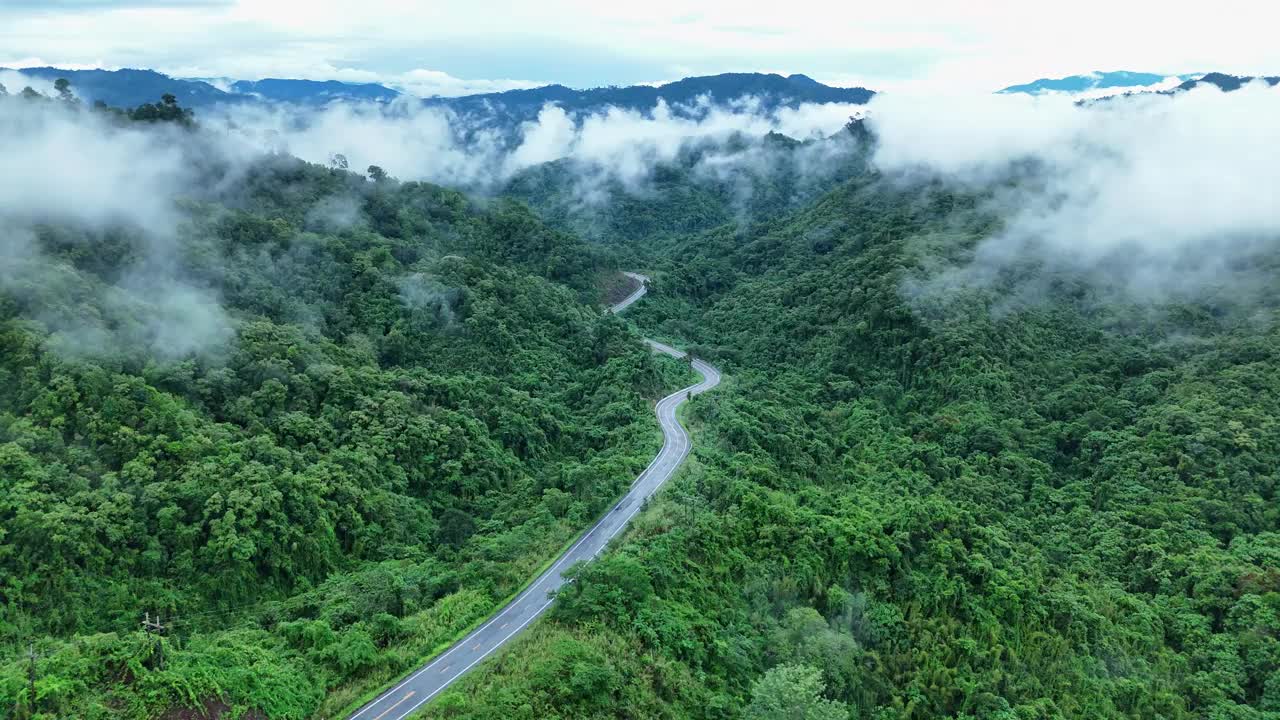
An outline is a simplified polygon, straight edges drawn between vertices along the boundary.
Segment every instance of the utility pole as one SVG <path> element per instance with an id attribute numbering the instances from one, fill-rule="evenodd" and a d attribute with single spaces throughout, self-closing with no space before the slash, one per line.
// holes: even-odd
<path id="1" fill-rule="evenodd" d="M 163 642 L 159 636 L 165 632 L 166 628 L 162 622 L 158 614 L 153 621 L 148 611 L 144 616 L 144 620 L 142 624 L 144 631 L 149 635 L 156 634 L 155 640 L 154 655 L 156 659 L 156 667 L 162 670 L 164 665 L 163 646 Z"/>

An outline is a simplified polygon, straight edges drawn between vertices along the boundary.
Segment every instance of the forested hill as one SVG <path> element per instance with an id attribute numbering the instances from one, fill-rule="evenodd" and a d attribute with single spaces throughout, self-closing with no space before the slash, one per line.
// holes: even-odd
<path id="1" fill-rule="evenodd" d="M 637 525 L 630 543 L 583 571 L 545 624 L 513 650 L 522 661 L 492 665 L 432 706 L 428 717 L 961 718 L 1280 718 L 1280 333 L 1276 243 L 1263 243 L 1209 287 L 1155 301 L 1130 298 L 1096 278 L 1027 261 L 973 286 L 930 283 L 942 270 L 972 262 L 976 244 L 1003 225 L 983 195 L 931 182 L 890 181 L 866 171 L 799 212 L 634 246 L 654 270 L 650 296 L 633 317 L 655 337 L 690 343 L 693 353 L 720 363 L 732 381 L 719 395 L 694 402 L 690 420 L 700 441 L 692 468 Z"/>
<path id="2" fill-rule="evenodd" d="M 600 308 L 600 289 L 617 268 L 611 257 L 545 225 L 512 202 L 474 203 L 446 188 L 314 166 L 283 155 L 246 158 L 216 152 L 217 142 L 171 102 L 173 124 L 150 113 L 108 113 L 67 101 L 0 96 L 0 121 L 8 132 L 31 132 L 45 123 L 89 127 L 123 149 L 148 137 L 157 149 L 133 162 L 162 162 L 182 150 L 195 180 L 171 208 L 121 208 L 133 221 L 88 217 L 81 207 L 6 208 L 0 272 L 0 717 L 91 719 L 220 716 L 294 719 L 337 714 L 491 612 L 624 490 L 661 442 L 647 403 L 685 380 L 686 368 L 651 357 L 634 333 Z M 164 632 L 147 636 L 142 618 L 159 618 Z"/>
<path id="3" fill-rule="evenodd" d="M 546 223 L 628 254 L 673 239 L 684 238 L 730 223 L 748 223 L 776 218 L 811 203 L 864 168 L 871 141 L 862 125 L 854 120 L 827 138 L 800 141 L 775 132 L 757 138 L 739 134 L 724 140 L 688 143 L 671 162 L 657 162 L 639 189 L 601 171 L 598 167 L 569 158 L 533 166 L 513 176 L 502 189 L 502 193 L 528 204 Z"/>
<path id="4" fill-rule="evenodd" d="M 152 70 L 138 69 L 104 70 L 98 69 L 75 70 L 51 67 L 32 67 L 11 70 L 17 74 L 49 85 L 60 79 L 67 79 L 79 97 L 87 103 L 102 102 L 112 107 L 129 108 L 155 101 L 165 94 L 173 94 L 185 107 L 205 107 L 218 103 L 234 103 L 252 98 L 238 98 L 206 81 L 175 78 Z"/>

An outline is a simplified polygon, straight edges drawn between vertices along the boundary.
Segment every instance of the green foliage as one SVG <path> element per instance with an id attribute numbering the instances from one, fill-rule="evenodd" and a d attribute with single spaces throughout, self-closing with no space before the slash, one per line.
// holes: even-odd
<path id="1" fill-rule="evenodd" d="M 802 665 L 782 665 L 769 670 L 754 685 L 751 691 L 751 700 L 743 714 L 744 720 L 843 720 L 848 718 L 848 710 L 839 703 L 821 698 L 824 687 L 821 672 L 815 668 Z"/>
<path id="2" fill-rule="evenodd" d="M 185 127 L 191 127 L 194 123 L 194 114 L 191 109 L 181 107 L 173 94 L 164 94 L 160 103 L 146 103 L 130 110 L 126 114 L 129 120 L 136 122 L 157 123 L 173 123 Z"/>
<path id="3" fill-rule="evenodd" d="M 149 268 L 149 240 L 132 227 L 33 226 L 37 254 L 0 299 L 0 717 L 150 718 L 172 709 L 221 707 L 232 715 L 303 719 L 387 681 L 489 612 L 626 488 L 658 447 L 648 403 L 685 377 L 684 367 L 652 357 L 628 326 L 596 305 L 596 277 L 611 268 L 609 257 L 539 223 L 529 211 L 509 201 L 483 208 L 444 188 L 383 178 L 380 182 L 282 157 L 264 158 L 222 194 L 187 201 L 168 256 L 182 282 L 221 299 L 227 327 L 194 327 L 200 317 L 141 296 L 121 281 Z M 26 638 L 38 638 L 36 701 L 28 693 Z M 138 626 L 144 611 L 165 619 L 166 635 L 146 637 Z"/>
<path id="4" fill-rule="evenodd" d="M 793 212 L 794 188 L 763 189 L 761 210 L 734 224 L 725 192 L 691 180 L 689 164 L 661 170 L 657 198 L 620 205 L 605 219 L 622 252 L 652 274 L 651 294 L 627 318 L 724 366 L 731 382 L 687 406 L 697 446 L 690 464 L 609 554 L 575 572 L 548 619 L 424 709 L 429 717 L 506 718 L 1168 718 L 1280 719 L 1280 322 L 1280 294 L 1266 278 L 1280 262 L 1265 242 L 1237 282 L 1155 303 L 1135 300 L 1096 279 L 1031 264 L 1009 268 L 978 287 L 939 287 L 1001 223 L 980 195 L 932 183 L 888 182 L 854 165 L 850 182 Z M 223 299 L 230 333 L 215 353 L 180 339 L 169 305 L 134 295 L 123 279 L 147 266 L 147 242 L 130 228 L 30 227 L 43 261 L 15 274 L 0 302 L 0 709 L 16 717 L 153 718 L 173 709 L 211 707 L 274 718 L 331 717 L 479 622 L 622 492 L 658 445 L 647 402 L 686 376 L 681 364 L 649 357 L 629 325 L 592 307 L 618 255 L 543 224 L 521 203 L 500 199 L 479 206 L 442 187 L 360 176 L 276 156 L 258 163 L 224 192 L 188 201 L 172 258 L 187 281 Z M 544 168 L 513 187 L 559 227 L 581 229 L 567 212 L 564 168 Z M 164 638 L 143 635 L 136 622 L 144 609 L 167 618 Z M 34 640 L 35 692 L 28 683 L 27 639 Z"/>
<path id="5" fill-rule="evenodd" d="M 1280 508 L 1276 470 L 1280 449 L 1280 292 L 1248 275 L 1275 267 L 1275 251 L 1263 251 L 1239 282 L 1154 304 L 1114 292 L 1098 280 L 1027 265 L 980 287 L 937 289 L 928 281 L 972 257 L 974 244 L 1000 227 L 978 198 L 935 184 L 891 184 L 867 174 L 803 210 L 744 227 L 729 226 L 640 248 L 652 270 L 651 294 L 630 316 L 655 337 L 680 340 L 724 368 L 732 382 L 691 402 L 695 463 L 635 525 L 619 549 L 583 570 L 555 607 L 552 623 L 458 686 L 459 717 L 490 717 L 545 697 L 550 686 L 514 664 L 543 652 L 546 636 L 631 649 L 621 657 L 612 716 L 730 718 L 811 709 L 820 716 L 870 718 L 1275 718 L 1280 651 Z M 601 711 L 555 705 L 558 718 L 601 717 Z"/>

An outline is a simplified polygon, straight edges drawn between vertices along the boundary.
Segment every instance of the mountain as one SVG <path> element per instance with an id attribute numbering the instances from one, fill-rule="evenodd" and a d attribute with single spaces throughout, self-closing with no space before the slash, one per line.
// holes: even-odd
<path id="1" fill-rule="evenodd" d="M 112 720 L 342 717 L 341 706 L 430 653 L 431 646 L 493 612 L 589 521 L 607 511 L 658 449 L 650 408 L 690 373 L 680 362 L 652 355 L 628 324 L 601 311 L 597 283 L 616 277 L 616 260 L 576 238 L 551 230 L 514 202 L 475 203 L 456 191 L 421 183 L 369 182 L 362 176 L 270 154 L 241 164 L 192 133 L 163 133 L 149 121 L 94 137 L 41 121 L 52 113 L 90 111 L 2 96 L 8 159 L 37 188 L 70 174 L 129 178 L 104 188 L 121 207 L 150 206 L 173 176 L 166 160 L 184 157 L 193 196 L 150 226 L 156 236 L 123 222 L 91 227 L 75 213 L 101 198 L 54 192 L 37 219 L 6 214 L 0 284 L 0 719 L 89 718 Z M 90 170 L 69 174 L 55 157 L 35 168 L 14 163 L 15 147 L 71 147 Z M 159 608 L 173 633 L 142 639 L 134 607 Z M 294 649 L 296 630 L 324 626 L 331 637 L 308 654 Z M 251 612 L 279 608 L 265 632 Z M 17 656 L 19 644 L 41 654 L 37 666 Z M 55 390 L 66 399 L 33 413 Z M 28 679 L 57 691 L 28 693 Z M 112 517 L 90 530 L 100 508 Z"/>
<path id="2" fill-rule="evenodd" d="M 646 526 L 577 574 L 572 592 L 561 593 L 549 622 L 527 636 L 516 660 L 480 665 L 452 706 L 427 706 L 427 719 L 473 720 L 512 716 L 507 708 L 532 708 L 517 717 L 785 717 L 775 707 L 821 707 L 791 718 L 1275 718 L 1280 650 L 1280 540 L 1274 462 L 1280 455 L 1274 419 L 1280 411 L 1280 326 L 1253 321 L 1280 311 L 1280 294 L 1269 278 L 1280 259 L 1277 243 L 1216 276 L 1212 289 L 1161 309 L 1104 293 L 1089 276 L 1029 260 L 979 288 L 955 287 L 950 271 L 1005 225 L 989 190 L 880 178 L 871 170 L 799 210 L 746 226 L 728 225 L 680 237 L 640 237 L 631 244 L 651 279 L 649 295 L 627 320 L 724 368 L 731 382 L 688 407 L 698 465 L 679 491 L 656 497 Z M 589 689 L 565 699 L 565 675 L 599 665 Z"/>
<path id="3" fill-rule="evenodd" d="M 1191 90 L 1203 83 L 1213 85 L 1227 92 L 1233 91 L 1254 80 L 1261 79 L 1273 86 L 1280 84 L 1280 76 L 1265 76 L 1260 78 L 1255 76 L 1237 76 L 1215 72 L 1204 75 L 1200 78 L 1187 80 L 1178 86 L 1176 90 Z"/>
<path id="4" fill-rule="evenodd" d="M 560 85 L 457 97 L 431 97 L 423 100 L 428 105 L 445 107 L 466 114 L 496 115 L 499 119 L 514 123 L 533 119 L 546 103 L 555 103 L 571 112 L 594 111 L 610 106 L 631 110 L 650 110 L 660 98 L 666 101 L 678 115 L 696 116 L 704 112 L 694 107 L 705 97 L 717 105 L 748 96 L 757 98 L 765 111 L 807 103 L 866 103 L 875 93 L 864 88 L 841 88 L 824 85 L 806 76 L 753 73 L 727 73 L 713 76 L 693 77 L 661 85 L 613 86 L 579 90 Z M 76 95 L 89 102 L 100 100 L 116 107 L 133 107 L 159 99 L 164 93 L 174 94 L 185 107 L 206 108 L 215 105 L 265 101 L 319 106 L 334 101 L 391 102 L 404 94 L 384 85 L 272 78 L 253 81 L 231 80 L 224 90 L 205 80 L 176 78 L 151 70 L 66 70 L 50 67 L 17 69 L 13 71 L 49 82 L 63 77 L 69 80 Z"/>
<path id="5" fill-rule="evenodd" d="M 1105 72 L 1097 71 L 1089 74 L 1070 76 L 1056 79 L 1042 78 L 1030 83 L 1010 86 L 997 91 L 1001 94 L 1011 94 L 1020 93 L 1034 95 L 1053 93 L 1078 94 L 1097 90 L 1114 89 L 1134 89 L 1147 88 L 1171 82 L 1171 76 L 1181 80 L 1190 80 L 1199 74 L 1190 74 L 1174 76 L 1140 72 L 1121 71 Z"/>
<path id="6" fill-rule="evenodd" d="M 69 80 L 76 95 L 87 102 L 101 101 L 114 107 L 134 107 L 159 100 L 163 94 L 171 94 L 178 98 L 179 103 L 187 107 L 201 107 L 219 103 L 241 102 L 245 99 L 228 93 L 205 81 L 178 79 L 152 70 L 138 69 L 104 70 L 68 70 L 51 67 L 13 69 L 17 73 L 51 83 L 60 78 Z"/>
<path id="7" fill-rule="evenodd" d="M 334 81 L 320 81 L 270 78 L 256 81 L 236 81 L 229 86 L 234 93 L 255 96 L 267 100 L 300 104 L 325 104 L 335 100 L 389 102 L 401 96 L 399 91 L 374 83 L 356 84 Z"/>
<path id="8" fill-rule="evenodd" d="M 223 89 L 203 79 L 176 78 L 151 70 L 128 69 L 116 70 L 68 70 L 51 67 L 19 68 L 15 72 L 50 83 L 62 77 L 69 80 L 75 93 L 87 102 L 101 101 L 116 107 L 133 107 L 157 100 L 166 93 L 172 94 L 186 107 L 201 108 L 216 105 L 263 101 L 292 103 L 304 105 L 322 105 L 335 100 L 389 102 L 400 96 L 400 92 L 378 84 L 354 84 L 335 81 L 320 81 L 272 78 L 255 81 L 232 81 Z"/>
<path id="9" fill-rule="evenodd" d="M 697 107 L 704 97 L 716 105 L 745 97 L 756 97 L 764 110 L 798 106 L 804 103 L 839 103 L 866 104 L 875 94 L 864 87 L 844 88 L 827 86 L 801 74 L 726 73 L 717 75 L 693 77 L 661 85 L 612 86 L 579 90 L 557 85 L 453 98 L 430 98 L 428 104 L 444 106 L 463 113 L 495 112 L 515 120 L 533 119 L 546 103 L 556 103 L 569 112 L 587 112 L 609 106 L 630 110 L 649 110 L 661 99 L 671 106 L 675 115 L 698 116 L 704 112 Z"/>

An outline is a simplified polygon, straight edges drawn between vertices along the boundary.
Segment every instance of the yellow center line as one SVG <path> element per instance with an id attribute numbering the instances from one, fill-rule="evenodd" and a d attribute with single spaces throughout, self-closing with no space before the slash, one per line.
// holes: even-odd
<path id="1" fill-rule="evenodd" d="M 447 671 L 451 666 L 447 665 L 446 666 L 442 668 L 440 672 L 443 673 Z"/>
<path id="2" fill-rule="evenodd" d="M 406 695 L 389 708 L 377 716 L 372 720 L 380 720 L 401 704 L 410 698 L 415 694 L 413 691 L 409 691 Z"/>

